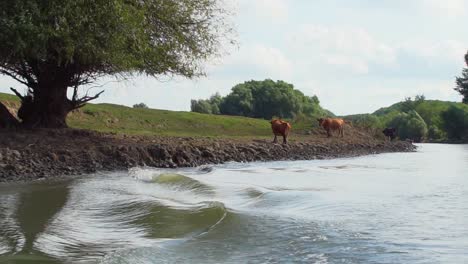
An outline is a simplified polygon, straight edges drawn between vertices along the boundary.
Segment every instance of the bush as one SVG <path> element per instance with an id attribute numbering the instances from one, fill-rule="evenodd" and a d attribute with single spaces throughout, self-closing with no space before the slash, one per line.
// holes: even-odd
<path id="1" fill-rule="evenodd" d="M 220 104 L 221 104 L 223 100 L 221 96 L 217 93 L 216 94 L 210 97 L 210 99 L 206 100 L 202 99 L 198 100 L 191 100 L 191 111 L 194 112 L 210 114 L 220 114 Z"/>
<path id="2" fill-rule="evenodd" d="M 354 125 L 368 129 L 379 129 L 383 128 L 383 126 L 379 118 L 379 117 L 376 116 L 371 114 L 361 114 L 363 115 L 358 115 L 355 117 L 351 119 Z"/>
<path id="3" fill-rule="evenodd" d="M 191 100 L 191 111 L 194 112 L 209 114 L 212 114 L 212 107 L 208 100 Z"/>
<path id="4" fill-rule="evenodd" d="M 434 141 L 441 141 L 446 139 L 446 134 L 436 126 L 434 125 L 430 125 L 428 131 L 427 136 L 429 140 Z"/>
<path id="5" fill-rule="evenodd" d="M 281 81 L 273 81 L 269 79 L 262 81 L 249 81 L 235 85 L 232 89 L 230 94 L 223 98 L 218 94 L 213 95 L 209 100 L 192 100 L 192 111 L 196 112 L 201 111 L 205 113 L 245 116 L 249 117 L 270 119 L 274 116 L 285 118 L 292 118 L 299 114 L 304 114 L 310 117 L 315 116 L 324 116 L 332 114 L 326 111 L 319 106 L 319 99 L 315 96 L 310 97 L 304 95 L 301 91 L 294 89 L 294 85 Z"/>
<path id="6" fill-rule="evenodd" d="M 148 109 L 149 107 L 144 103 L 138 103 L 140 104 L 135 104 L 134 103 L 133 108 L 139 108 Z"/>
<path id="7" fill-rule="evenodd" d="M 443 121 L 443 125 L 446 131 L 449 138 L 456 140 L 468 140 L 468 111 L 464 111 L 461 107 L 451 106 L 446 111 L 442 113 Z"/>
<path id="8" fill-rule="evenodd" d="M 428 131 L 427 126 L 425 122 L 419 114 L 415 110 L 411 110 L 407 113 L 401 113 L 397 115 L 390 121 L 389 126 L 397 128 L 397 133 L 399 138 L 403 140 L 410 139 L 416 142 L 422 142 L 427 135 Z"/>

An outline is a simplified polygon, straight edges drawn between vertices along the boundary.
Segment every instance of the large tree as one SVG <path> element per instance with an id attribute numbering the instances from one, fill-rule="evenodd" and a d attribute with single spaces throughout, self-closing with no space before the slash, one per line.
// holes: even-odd
<path id="1" fill-rule="evenodd" d="M 441 114 L 443 119 L 443 125 L 448 135 L 449 139 L 456 140 L 468 140 L 468 111 L 464 110 L 461 106 L 453 105 Z"/>
<path id="2" fill-rule="evenodd" d="M 463 97 L 462 102 L 466 104 L 468 104 L 468 68 L 464 68 L 462 71 L 462 76 L 460 77 L 456 77 L 456 87 L 453 89 L 460 93 Z M 467 65 L 468 67 L 468 53 L 466 53 L 464 59 L 465 57 L 465 62 Z"/>
<path id="3" fill-rule="evenodd" d="M 297 114 L 302 112 L 305 105 L 311 106 L 307 110 L 311 110 L 318 105 L 318 98 L 316 106 L 313 98 L 304 96 L 304 94 L 298 90 L 295 90 L 293 85 L 280 80 L 276 81 L 269 79 L 261 81 L 252 80 L 234 86 L 230 94 L 226 96 L 220 105 L 220 110 L 222 114 L 233 115 L 239 115 L 259 118 L 270 119 L 275 116 L 283 118 L 290 118 Z"/>
<path id="4" fill-rule="evenodd" d="M 462 102 L 466 104 L 468 104 L 468 68 L 464 68 L 462 71 L 462 76 L 460 77 L 456 77 L 456 86 L 454 89 L 460 93 L 463 97 Z"/>
<path id="5" fill-rule="evenodd" d="M 257 81 L 253 80 L 235 85 L 227 96 L 222 97 L 218 94 L 213 95 L 209 100 L 192 100 L 191 105 L 191 111 L 196 112 L 213 114 L 236 115 L 258 118 L 271 119 L 272 117 L 289 118 L 304 116 L 310 117 L 313 116 L 333 116 L 332 113 L 320 107 L 320 102 L 317 96 L 305 96 L 300 90 L 294 89 L 294 85 L 280 80 L 276 81 L 270 79 L 266 79 L 262 81 Z"/>
<path id="6" fill-rule="evenodd" d="M 218 0 L 26 0 L 0 0 L 0 73 L 6 75 L 27 86 L 27 93 L 23 95 L 12 89 L 23 100 L 18 115 L 24 126 L 57 128 L 66 127 L 66 116 L 71 111 L 98 97 L 101 93 L 80 96 L 78 90 L 80 86 L 92 83 L 102 76 L 128 77 L 137 74 L 145 74 L 150 76 L 173 75 L 180 75 L 190 78 L 204 75 L 202 63 L 210 58 L 221 54 L 221 43 L 232 43 L 230 23 L 226 20 L 228 13 L 223 2 Z"/>

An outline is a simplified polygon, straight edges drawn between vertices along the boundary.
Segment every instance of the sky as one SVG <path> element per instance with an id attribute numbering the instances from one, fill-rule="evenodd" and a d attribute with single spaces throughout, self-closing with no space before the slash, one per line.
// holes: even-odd
<path id="1" fill-rule="evenodd" d="M 190 99 L 205 99 L 217 92 L 226 96 L 233 86 L 244 81 L 269 79 L 286 81 L 309 96 L 317 95 L 323 107 L 339 115 L 368 113 L 410 97 L 422 94 L 428 99 L 461 101 L 461 96 L 453 90 L 455 78 L 465 66 L 463 59 L 468 47 L 468 1 L 462 0 L 249 0 L 227 0 L 235 15 L 231 18 L 237 33 L 238 46 L 228 48 L 229 54 L 206 64 L 207 76 L 192 80 L 177 77 L 160 81 L 150 77 L 139 76 L 127 81 L 117 81 L 107 78 L 100 79 L 91 92 L 104 89 L 105 93 L 93 102 L 131 105 L 142 102 L 153 108 L 185 111 L 190 110 Z M 9 92 L 8 87 L 23 88 L 20 84 L 5 76 L 0 76 L 0 92 Z"/>

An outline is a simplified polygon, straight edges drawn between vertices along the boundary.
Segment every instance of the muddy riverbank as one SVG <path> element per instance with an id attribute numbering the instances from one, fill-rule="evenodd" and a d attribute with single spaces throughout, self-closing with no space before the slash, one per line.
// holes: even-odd
<path id="1" fill-rule="evenodd" d="M 120 170 L 138 166 L 145 166 L 171 168 L 180 167 L 191 167 L 209 164 L 217 164 L 227 162 L 242 162 L 261 161 L 325 159 L 372 154 L 387 152 L 400 152 L 415 151 L 415 146 L 410 143 L 399 141 L 391 142 L 379 140 L 365 135 L 340 138 L 328 138 L 324 135 L 306 135 L 294 137 L 288 145 L 278 144 L 272 144 L 270 139 L 234 138 L 236 139 L 194 137 L 168 137 L 116 135 L 84 130 L 68 129 L 64 130 L 46 130 L 26 131 L 0 130 L 0 182 L 13 181 L 25 181 L 91 173 L 98 171 Z"/>

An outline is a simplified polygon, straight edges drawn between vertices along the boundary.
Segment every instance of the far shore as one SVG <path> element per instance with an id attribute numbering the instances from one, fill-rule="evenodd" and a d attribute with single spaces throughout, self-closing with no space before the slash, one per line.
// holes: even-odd
<path id="1" fill-rule="evenodd" d="M 71 129 L 62 130 L 37 130 L 33 131 L 23 130 L 19 131 L 5 130 L 0 130 L 0 182 L 28 181 L 42 179 L 52 179 L 65 176 L 87 174 L 99 171 L 109 171 L 122 170 L 139 166 L 159 167 L 164 168 L 193 167 L 210 164 L 219 164 L 227 162 L 243 162 L 289 160 L 307 160 L 339 158 L 390 152 L 408 152 L 413 151 L 417 148 L 411 143 L 403 141 L 390 142 L 364 135 L 357 137 L 350 136 L 342 138 L 333 137 L 328 139 L 325 135 L 301 135 L 293 136 L 288 144 L 272 144 L 271 139 L 261 138 L 246 138 L 171 137 L 163 136 L 132 136 L 103 133 L 85 130 Z"/>

